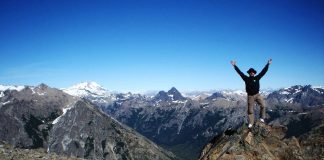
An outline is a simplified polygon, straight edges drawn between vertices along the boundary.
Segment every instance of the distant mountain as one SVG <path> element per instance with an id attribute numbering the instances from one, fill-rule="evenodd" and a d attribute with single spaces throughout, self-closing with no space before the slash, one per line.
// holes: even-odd
<path id="1" fill-rule="evenodd" d="M 173 101 L 178 101 L 176 100 L 181 101 L 186 100 L 186 98 L 182 96 L 182 94 L 174 87 L 173 87 L 167 92 L 169 96 L 169 98 L 170 96 Z"/>
<path id="2" fill-rule="evenodd" d="M 153 100 L 158 102 L 162 101 L 173 102 L 179 102 L 187 100 L 185 99 L 187 98 L 183 97 L 181 93 L 174 87 L 172 87 L 168 92 L 162 91 L 159 92 L 153 99 Z"/>
<path id="3" fill-rule="evenodd" d="M 77 84 L 65 89 L 63 89 L 63 91 L 73 96 L 84 97 L 92 96 L 94 97 L 98 97 L 109 96 L 110 94 L 110 92 L 95 82 L 84 82 Z"/>
<path id="4" fill-rule="evenodd" d="M 125 126 L 106 114 L 99 110 L 90 102 L 86 100 L 71 96 L 57 89 L 48 87 L 44 83 L 36 87 L 25 87 L 19 90 L 10 88 L 5 90 L 0 98 L 0 140 L 7 142 L 15 147 L 32 149 L 39 148 L 45 148 L 49 152 L 53 152 L 70 156 L 93 159 L 164 159 L 174 159 L 175 157 L 170 153 L 159 147 L 133 130 Z"/>
<path id="5" fill-rule="evenodd" d="M 226 98 L 224 94 L 220 92 L 216 92 L 214 93 L 210 96 L 205 99 L 208 100 L 215 100 L 220 98 L 224 98 L 225 99 Z"/>
<path id="6" fill-rule="evenodd" d="M 269 94 L 267 98 L 268 103 L 273 106 L 277 105 L 286 106 L 298 106 L 303 108 L 308 107 L 324 106 L 324 87 L 314 87 L 310 85 L 300 86 L 302 85 L 298 85 L 287 88 L 281 89 L 277 91 L 275 91 Z"/>
<path id="7" fill-rule="evenodd" d="M 99 106 L 105 106 L 112 103 L 116 100 L 116 95 L 112 93 L 108 90 L 104 88 L 100 85 L 95 82 L 83 82 L 72 86 L 68 88 L 62 89 L 63 91 L 64 92 L 70 95 L 82 98 L 85 98 L 90 101 Z"/>
<path id="8" fill-rule="evenodd" d="M 203 100 L 208 97 L 212 95 L 212 94 L 216 92 L 217 91 L 211 90 L 213 91 L 192 91 L 183 93 L 184 97 L 191 98 L 189 99 L 200 101 L 198 100 Z"/>
<path id="9" fill-rule="evenodd" d="M 162 91 L 158 92 L 158 93 L 154 98 L 155 101 L 167 101 L 171 99 L 172 98 L 168 96 L 170 95 L 166 94 L 168 93 L 164 91 Z"/>

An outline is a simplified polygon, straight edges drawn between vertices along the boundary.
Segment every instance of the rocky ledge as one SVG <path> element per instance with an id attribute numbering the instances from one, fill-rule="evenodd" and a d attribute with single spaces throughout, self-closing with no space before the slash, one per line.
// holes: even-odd
<path id="1" fill-rule="evenodd" d="M 221 135 L 215 137 L 206 145 L 201 154 L 200 160 L 216 160 L 220 159 L 231 160 L 236 159 L 234 160 L 256 159 L 263 160 L 292 159 L 296 160 L 311 159 L 320 159 L 324 157 L 324 124 L 315 127 L 307 133 L 298 137 L 293 136 L 289 137 L 286 137 L 287 127 L 283 126 L 269 126 L 262 123 L 257 123 L 252 129 L 248 129 L 245 125 L 236 130 L 228 130 Z"/>

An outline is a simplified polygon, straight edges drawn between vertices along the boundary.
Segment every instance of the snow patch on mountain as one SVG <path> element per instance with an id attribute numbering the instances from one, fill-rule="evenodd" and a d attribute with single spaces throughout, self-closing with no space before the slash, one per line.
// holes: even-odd
<path id="1" fill-rule="evenodd" d="M 29 90 L 30 88 L 32 92 L 32 94 L 38 94 L 39 96 L 43 96 L 47 94 L 46 92 L 41 90 L 40 87 L 41 86 L 33 87 L 34 86 L 29 86 Z"/>
<path id="2" fill-rule="evenodd" d="M 289 98 L 291 99 L 286 99 L 284 100 L 288 103 L 293 103 L 294 98 Z"/>
<path id="3" fill-rule="evenodd" d="M 53 124 L 57 124 L 55 123 L 59 122 L 60 118 L 64 116 L 68 110 L 72 109 L 75 105 L 75 102 L 74 102 L 70 104 L 64 108 L 63 109 L 63 114 L 56 118 L 52 123 Z"/>
<path id="4" fill-rule="evenodd" d="M 296 94 L 302 91 L 301 89 L 304 87 L 301 86 L 295 86 L 291 87 L 282 89 L 279 90 L 279 94 L 283 95 L 287 95 Z"/>
<path id="5" fill-rule="evenodd" d="M 10 103 L 10 101 L 6 101 L 8 102 L 3 102 L 2 104 L 3 106 Z"/>
<path id="6" fill-rule="evenodd" d="M 278 94 L 286 95 L 290 94 L 288 91 L 284 90 L 285 91 L 282 91 Z"/>
<path id="7" fill-rule="evenodd" d="M 173 99 L 172 103 L 186 103 L 187 101 L 174 100 Z"/>
<path id="8" fill-rule="evenodd" d="M 1 90 L 0 93 L 0 98 L 5 96 L 3 92 Z"/>

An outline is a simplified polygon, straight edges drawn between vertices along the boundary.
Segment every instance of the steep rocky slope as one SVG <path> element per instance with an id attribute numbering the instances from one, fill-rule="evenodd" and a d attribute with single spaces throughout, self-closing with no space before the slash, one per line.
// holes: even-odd
<path id="1" fill-rule="evenodd" d="M 75 105 L 67 111 L 64 115 L 60 117 L 57 123 L 53 127 L 49 135 L 49 151 L 69 155 L 73 155 L 77 157 L 85 157 L 91 159 L 136 159 L 143 160 L 158 159 L 156 160 L 170 159 L 174 158 L 171 153 L 169 153 L 155 145 L 155 144 L 144 137 L 138 134 L 133 130 L 119 123 L 91 105 L 89 102 L 81 101 L 77 101 Z"/>

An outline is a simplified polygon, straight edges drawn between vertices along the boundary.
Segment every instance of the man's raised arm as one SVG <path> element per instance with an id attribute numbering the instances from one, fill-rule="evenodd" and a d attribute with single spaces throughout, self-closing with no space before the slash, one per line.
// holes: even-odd
<path id="1" fill-rule="evenodd" d="M 243 80 L 244 80 L 248 77 L 245 75 L 244 75 L 236 65 L 236 61 L 234 60 L 232 60 L 231 63 L 234 67 L 234 68 L 239 75 L 240 75 Z"/>
<path id="2" fill-rule="evenodd" d="M 260 79 L 265 75 L 268 70 L 269 66 L 272 62 L 272 59 L 269 59 L 266 65 L 259 74 L 259 75 L 256 76 Z"/>

